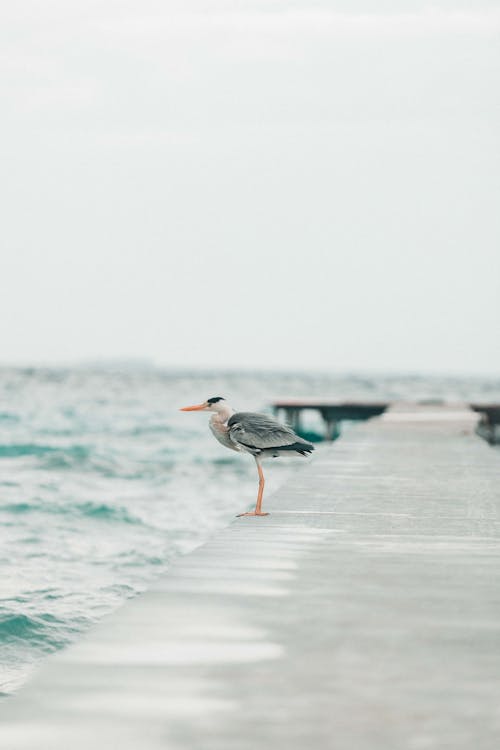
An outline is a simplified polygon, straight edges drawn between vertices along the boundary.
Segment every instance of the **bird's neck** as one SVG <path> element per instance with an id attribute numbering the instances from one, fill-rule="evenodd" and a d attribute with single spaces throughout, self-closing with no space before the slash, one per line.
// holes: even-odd
<path id="1" fill-rule="evenodd" d="M 229 419 L 235 412 L 229 404 L 226 404 L 219 406 L 218 411 L 211 415 L 211 422 L 215 424 L 225 424 Z"/>

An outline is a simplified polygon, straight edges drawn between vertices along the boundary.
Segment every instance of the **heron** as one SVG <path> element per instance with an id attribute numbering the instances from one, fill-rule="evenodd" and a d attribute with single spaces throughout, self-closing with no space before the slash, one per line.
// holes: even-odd
<path id="1" fill-rule="evenodd" d="M 266 516 L 270 514 L 262 511 L 262 503 L 265 481 L 261 463 L 263 458 L 298 454 L 306 457 L 314 450 L 314 446 L 297 435 L 291 428 L 264 414 L 251 412 L 235 412 L 223 397 L 210 397 L 204 402 L 196 405 L 183 407 L 180 411 L 211 411 L 212 415 L 209 421 L 209 427 L 216 439 L 224 446 L 234 451 L 249 453 L 254 457 L 257 467 L 259 478 L 258 494 L 255 509 L 245 513 L 238 514 L 238 517 L 245 516 Z"/>

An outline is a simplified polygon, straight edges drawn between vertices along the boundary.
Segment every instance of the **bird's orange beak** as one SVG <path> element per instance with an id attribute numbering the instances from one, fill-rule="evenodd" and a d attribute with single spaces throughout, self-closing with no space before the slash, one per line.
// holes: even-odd
<path id="1" fill-rule="evenodd" d="M 187 406 L 180 409 L 182 411 L 193 411 L 202 410 L 206 408 L 207 407 L 207 403 L 205 402 L 199 405 Z"/>

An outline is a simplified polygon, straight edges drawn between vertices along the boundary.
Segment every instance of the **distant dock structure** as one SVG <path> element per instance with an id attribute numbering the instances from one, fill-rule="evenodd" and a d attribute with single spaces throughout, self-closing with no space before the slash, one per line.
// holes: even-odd
<path id="1" fill-rule="evenodd" d="M 273 412 L 277 417 L 282 419 L 294 429 L 298 434 L 314 439 L 309 432 L 305 433 L 302 425 L 301 416 L 304 411 L 311 410 L 319 413 L 324 424 L 324 439 L 330 441 L 337 439 L 340 435 L 340 425 L 342 421 L 363 421 L 383 414 L 390 404 L 385 401 L 347 401 L 323 399 L 303 399 L 278 400 L 272 403 Z"/>
<path id="2" fill-rule="evenodd" d="M 496 445 L 500 444 L 500 403 L 470 403 L 472 409 L 481 414 L 477 427 L 477 433 L 491 445 Z"/>
<path id="3" fill-rule="evenodd" d="M 341 436 L 341 421 L 364 421 L 382 415 L 391 405 L 391 401 L 375 401 L 353 400 L 349 401 L 330 399 L 297 398 L 273 401 L 271 405 L 275 416 L 290 425 L 298 434 L 311 440 L 321 440 L 332 441 Z M 500 445 L 500 403 L 486 403 L 474 402 L 467 405 L 474 411 L 481 415 L 477 425 L 476 432 L 491 445 Z M 306 411 L 315 411 L 320 415 L 324 425 L 324 431 L 323 435 L 312 433 L 303 427 L 302 413 Z M 445 405 L 445 401 L 441 399 L 426 399 L 417 403 L 423 406 L 432 406 L 441 407 Z"/>

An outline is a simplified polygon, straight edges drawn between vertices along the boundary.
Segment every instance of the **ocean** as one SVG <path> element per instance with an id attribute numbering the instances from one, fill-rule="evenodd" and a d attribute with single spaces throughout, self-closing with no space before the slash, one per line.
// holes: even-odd
<path id="1" fill-rule="evenodd" d="M 178 408 L 214 396 L 224 396 L 235 409 L 267 411 L 274 398 L 319 397 L 346 399 L 430 399 L 500 401 L 500 379 L 345 374 L 244 372 L 176 372 L 158 369 L 109 366 L 68 369 L 24 368 L 0 368 L 0 548 L 1 564 L 0 609 L 0 695 L 9 695 L 21 686 L 44 657 L 70 643 L 95 622 L 163 574 L 176 558 L 201 544 L 254 501 L 257 488 L 256 467 L 250 457 L 233 453 L 219 445 L 208 430 L 208 414 L 178 412 Z M 273 460 L 266 470 L 267 496 L 301 466 L 302 458 Z M 318 426 L 311 415 L 310 429 Z"/>

